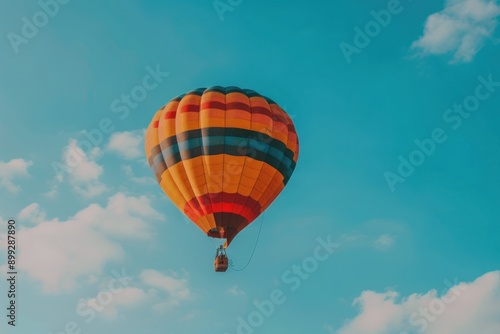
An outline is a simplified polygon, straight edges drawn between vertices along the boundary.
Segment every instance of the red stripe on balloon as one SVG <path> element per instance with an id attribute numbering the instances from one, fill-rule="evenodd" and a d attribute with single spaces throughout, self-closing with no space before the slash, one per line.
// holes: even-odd
<path id="1" fill-rule="evenodd" d="M 200 108 L 199 104 L 185 104 L 187 105 L 183 105 L 179 110 L 181 112 L 199 112 Z"/>
<path id="2" fill-rule="evenodd" d="M 216 213 L 224 213 L 222 212 L 233 213 L 237 212 L 249 222 L 253 221 L 261 212 L 261 206 L 259 202 L 249 197 L 238 194 L 221 193 L 216 194 L 210 193 L 194 198 L 185 204 L 184 211 L 188 216 L 194 216 L 203 212 L 207 214 Z M 197 218 L 200 218 L 204 215 L 202 214 Z"/>
<path id="3" fill-rule="evenodd" d="M 164 116 L 165 119 L 169 119 L 177 117 L 176 116 L 176 111 L 174 110 L 175 111 L 170 111 L 165 113 Z"/>

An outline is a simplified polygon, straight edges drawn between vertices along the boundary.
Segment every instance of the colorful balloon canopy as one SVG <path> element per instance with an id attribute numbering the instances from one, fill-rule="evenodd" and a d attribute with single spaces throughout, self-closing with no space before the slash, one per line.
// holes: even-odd
<path id="1" fill-rule="evenodd" d="M 284 188 L 291 176 L 297 162 L 299 151 L 298 137 L 292 119 L 274 101 L 251 90 L 234 87 L 216 87 L 197 89 L 173 99 L 155 114 L 146 132 L 145 145 L 147 158 L 151 168 L 163 190 L 176 206 L 208 236 L 216 238 L 226 238 L 226 248 L 236 235 L 253 221 L 268 207 Z"/>

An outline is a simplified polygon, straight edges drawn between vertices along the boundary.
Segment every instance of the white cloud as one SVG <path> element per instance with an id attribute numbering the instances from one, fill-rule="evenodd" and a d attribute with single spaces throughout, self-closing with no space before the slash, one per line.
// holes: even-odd
<path id="1" fill-rule="evenodd" d="M 119 292 L 114 293 L 108 289 L 98 292 L 108 296 L 104 300 L 104 305 L 99 299 L 99 293 L 96 297 L 80 300 L 79 304 L 85 304 L 87 308 L 97 309 L 99 315 L 106 319 L 111 320 L 117 319 L 121 311 L 134 308 L 146 302 L 152 296 L 142 289 L 135 287 L 125 287 L 117 291 Z"/>
<path id="2" fill-rule="evenodd" d="M 173 272 L 169 275 L 164 274 L 152 269 L 146 269 L 139 275 L 140 281 L 134 283 L 135 287 L 129 286 L 115 293 L 106 288 L 106 283 L 103 288 L 94 298 L 82 299 L 79 302 L 79 307 L 83 302 L 84 307 L 97 309 L 101 317 L 112 320 L 117 318 L 122 310 L 135 308 L 150 305 L 152 311 L 159 313 L 164 314 L 180 306 L 182 302 L 192 299 L 192 296 L 187 279 L 179 277 L 177 273 Z M 197 316 L 199 312 L 190 312 L 182 318 L 188 320 Z M 105 303 L 101 302 L 100 299 L 105 301 Z M 103 295 L 107 295 L 105 299 Z"/>
<path id="3" fill-rule="evenodd" d="M 39 204 L 35 203 L 32 203 L 20 211 L 18 215 L 18 219 L 21 221 L 31 222 L 36 224 L 41 222 L 45 220 L 46 216 L 45 212 L 41 210 Z"/>
<path id="4" fill-rule="evenodd" d="M 390 248 L 393 245 L 395 241 L 393 237 L 387 234 L 384 234 L 380 236 L 374 241 L 375 247 L 382 249 L 386 249 Z"/>
<path id="5" fill-rule="evenodd" d="M 54 220 L 41 223 L 35 227 L 30 229 L 19 231 L 20 249 L 18 267 L 25 272 L 32 278 L 41 282 L 45 292 L 56 292 L 60 290 L 72 290 L 76 285 L 78 279 L 92 273 L 100 273 L 106 262 L 122 260 L 124 256 L 124 252 L 121 246 L 102 235 L 89 225 L 73 220 L 62 222 Z"/>
<path id="6" fill-rule="evenodd" d="M 112 135 L 107 146 L 107 149 L 117 154 L 126 159 L 136 159 L 144 156 L 143 142 L 144 130 L 139 130 L 135 131 L 131 131 L 117 132 Z"/>
<path id="7" fill-rule="evenodd" d="M 343 246 L 344 248 L 349 247 L 363 247 L 368 246 L 374 248 L 378 250 L 386 250 L 392 247 L 395 241 L 394 237 L 388 234 L 382 234 L 378 236 L 374 236 L 366 234 L 360 233 L 350 233 L 348 234 L 342 234 L 339 239 L 339 241 Z"/>
<path id="8" fill-rule="evenodd" d="M 125 174 L 128 178 L 130 180 L 135 183 L 145 185 L 151 185 L 156 184 L 155 178 L 151 177 L 136 177 L 132 170 L 131 166 L 129 165 L 122 165 L 121 168 Z"/>
<path id="9" fill-rule="evenodd" d="M 65 164 L 64 170 L 69 174 L 69 181 L 74 191 L 86 198 L 92 198 L 98 196 L 109 189 L 99 180 L 104 170 L 102 166 L 97 164 L 95 161 L 101 154 L 100 148 L 96 147 L 87 154 L 79 147 L 76 140 L 71 139 L 68 146 L 65 149 L 63 153 L 63 160 Z"/>
<path id="10" fill-rule="evenodd" d="M 231 295 L 236 296 L 245 296 L 245 292 L 240 288 L 236 285 L 233 286 L 226 290 L 226 292 Z"/>
<path id="11" fill-rule="evenodd" d="M 115 296 L 112 303 L 109 305 L 112 306 L 103 312 L 109 317 L 116 317 L 118 314 L 117 307 L 131 307 L 142 303 L 146 301 L 148 297 L 147 293 L 143 290 L 135 287 L 125 287 L 124 290 Z"/>
<path id="12" fill-rule="evenodd" d="M 122 193 L 118 193 L 109 198 L 107 207 L 103 208 L 96 204 L 91 204 L 85 209 L 77 213 L 74 218 L 78 221 L 87 224 L 94 224 L 96 230 L 117 237 L 143 239 L 152 237 L 145 219 L 162 219 L 162 215 L 157 212 L 151 205 L 150 200 L 144 196 L 136 197 L 128 197 Z"/>
<path id="13" fill-rule="evenodd" d="M 173 272 L 170 276 L 161 273 L 155 270 L 149 269 L 150 270 L 145 270 L 141 273 L 140 278 L 143 283 L 151 287 L 166 293 L 167 297 L 159 302 L 153 305 L 152 308 L 155 312 L 162 313 L 166 313 L 179 306 L 182 302 L 192 298 L 192 294 L 189 288 L 187 279 L 183 278 L 179 278 L 177 274 Z"/>
<path id="14" fill-rule="evenodd" d="M 435 334 L 449 333 L 458 334 L 481 333 L 500 333 L 500 284 L 500 270 L 486 274 L 469 283 L 458 283 L 452 286 L 448 281 L 446 285 L 451 289 L 445 289 L 440 295 L 435 289 L 423 294 L 415 294 L 402 298 L 394 291 L 379 293 L 371 291 L 365 291 L 352 303 L 360 309 L 359 314 L 334 333 L 339 334 L 399 334 L 403 333 L 412 334 L 420 333 Z M 330 325 L 325 325 L 325 329 L 334 334 Z"/>
<path id="15" fill-rule="evenodd" d="M 495 0 L 447 0 L 445 8 L 441 11 L 433 14 L 428 17 L 426 21 L 423 35 L 416 41 L 412 43 L 412 48 L 419 49 L 423 55 L 432 54 L 441 54 L 454 53 L 450 63 L 466 62 L 470 62 L 493 34 L 497 25 L 497 18 L 500 14 L 500 7 L 496 4 Z"/>
<path id="16" fill-rule="evenodd" d="M 0 161 L 0 188 L 4 188 L 13 193 L 18 193 L 21 189 L 19 186 L 13 183 L 13 180 L 17 178 L 25 178 L 30 176 L 27 168 L 33 164 L 33 162 L 22 159 L 13 159 L 7 162 Z"/>
<path id="17" fill-rule="evenodd" d="M 58 190 L 57 183 L 56 185 L 55 183 L 51 185 L 51 189 L 43 194 L 45 197 L 53 199 L 54 198 L 58 195 Z"/>
<path id="18" fill-rule="evenodd" d="M 42 283 L 45 292 L 57 292 L 63 290 L 71 290 L 81 281 L 88 281 L 92 279 L 93 275 L 100 274 L 105 264 L 109 262 L 123 260 L 125 251 L 115 239 L 135 240 L 140 239 L 144 240 L 151 235 L 147 221 L 162 219 L 161 215 L 151 207 L 150 201 L 145 197 L 128 197 L 120 192 L 109 198 L 106 208 L 96 204 L 90 205 L 66 221 L 62 221 L 58 219 L 46 220 L 38 206 L 33 204 L 22 210 L 22 215 L 36 220 L 38 224 L 31 228 L 18 229 L 18 236 L 20 252 L 18 256 L 18 267 L 32 278 Z M 5 246 L 5 234 L 0 240 L 0 245 Z"/>
<path id="19" fill-rule="evenodd" d="M 191 297 L 191 293 L 188 287 L 188 283 L 187 279 L 181 278 L 176 278 L 175 274 L 171 276 L 165 275 L 155 270 L 150 269 L 142 272 L 140 276 L 141 280 L 146 284 L 150 286 L 161 290 L 165 292 L 170 296 L 175 299 L 180 300 L 186 300 Z"/>

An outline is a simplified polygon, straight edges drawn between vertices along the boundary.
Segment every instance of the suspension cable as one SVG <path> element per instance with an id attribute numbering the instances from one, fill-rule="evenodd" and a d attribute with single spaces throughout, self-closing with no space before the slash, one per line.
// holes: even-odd
<path id="1" fill-rule="evenodd" d="M 260 223 L 260 225 L 257 237 L 251 254 L 250 257 L 244 267 L 240 268 L 239 269 L 234 267 L 230 261 L 229 266 L 232 270 L 237 271 L 243 271 L 250 263 L 252 259 L 256 249 L 260 236 L 262 228 L 264 218 L 264 214 L 263 213 Z"/>

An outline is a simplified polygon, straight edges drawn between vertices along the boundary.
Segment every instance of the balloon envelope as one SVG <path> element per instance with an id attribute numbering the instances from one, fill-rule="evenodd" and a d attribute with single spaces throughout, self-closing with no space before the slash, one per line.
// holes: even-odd
<path id="1" fill-rule="evenodd" d="M 299 142 L 293 122 L 287 113 L 271 100 L 251 90 L 234 87 L 216 87 L 200 88 L 173 99 L 155 114 L 146 132 L 145 139 L 146 155 L 150 166 L 160 186 L 177 207 L 207 235 L 216 238 L 226 238 L 226 248 L 236 235 L 253 221 L 268 207 L 284 188 L 293 173 L 299 155 Z"/>

